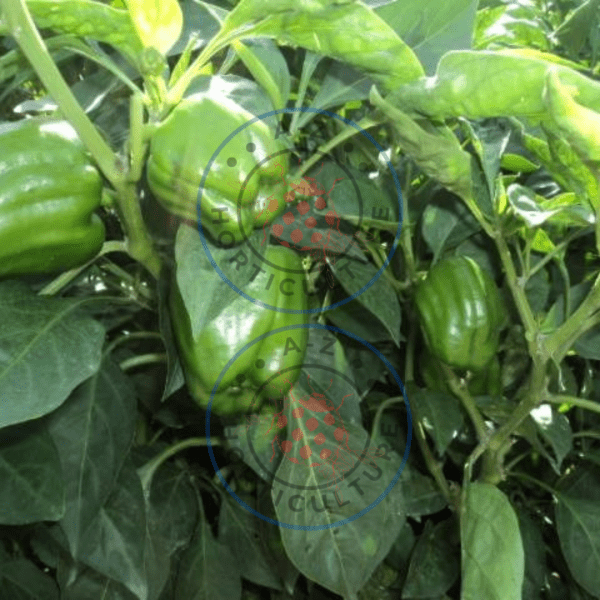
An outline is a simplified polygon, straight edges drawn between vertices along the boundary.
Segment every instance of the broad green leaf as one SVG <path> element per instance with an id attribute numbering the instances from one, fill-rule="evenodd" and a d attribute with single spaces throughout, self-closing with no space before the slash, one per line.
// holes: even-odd
<path id="1" fill-rule="evenodd" d="M 541 592 L 546 575 L 545 546 L 541 528 L 537 522 L 523 509 L 517 509 L 517 514 L 524 548 L 525 558 L 525 573 L 523 585 L 523 596 L 522 600 L 541 600 Z"/>
<path id="2" fill-rule="evenodd" d="M 554 35 L 562 44 L 570 49 L 573 55 L 578 55 L 587 40 L 593 35 L 593 31 L 598 25 L 598 14 L 599 0 L 586 0 L 574 9 L 573 11 L 554 33 Z"/>
<path id="3" fill-rule="evenodd" d="M 157 470 L 152 479 L 149 499 L 147 500 L 148 524 L 154 536 L 158 537 L 163 546 L 170 555 L 187 545 L 191 538 L 198 518 L 197 504 L 194 492 L 194 488 L 189 476 L 189 472 L 181 470 L 164 462 Z M 159 449 L 154 449 L 153 454 L 157 453 Z"/>
<path id="4" fill-rule="evenodd" d="M 402 592 L 402 597 L 407 599 L 418 598 L 431 598 L 438 597 L 446 593 L 458 578 L 460 569 L 459 539 L 457 522 L 452 518 L 433 525 L 432 521 L 428 520 L 412 554 L 409 568 Z"/>
<path id="5" fill-rule="evenodd" d="M 356 599 L 356 595 L 389 551 L 404 523 L 402 493 L 398 484 L 371 510 L 343 525 L 320 530 L 310 530 L 306 527 L 332 525 L 355 515 L 380 497 L 395 475 L 401 463 L 399 456 L 389 451 L 379 454 L 362 427 L 345 424 L 346 437 L 338 442 L 332 430 L 319 445 L 319 452 L 331 449 L 331 465 L 319 454 L 307 461 L 303 460 L 296 464 L 284 458 L 277 472 L 278 480 L 286 483 L 273 485 L 272 495 L 278 520 L 295 526 L 295 529 L 283 528 L 281 533 L 286 552 L 297 568 L 307 577 L 328 589 L 349 599 Z M 300 419 L 295 424 L 307 440 L 311 438 L 312 433 Z M 321 466 L 310 466 L 313 459 Z"/>
<path id="6" fill-rule="evenodd" d="M 230 549 L 241 572 L 242 577 L 258 585 L 281 591 L 283 590 L 282 582 L 269 562 L 267 553 L 260 532 L 258 519 L 246 509 L 228 496 L 222 503 L 219 515 L 219 534 L 218 541 Z M 246 503 L 252 504 L 251 499 L 243 498 Z"/>
<path id="7" fill-rule="evenodd" d="M 234 40 L 232 46 L 236 54 L 242 61 L 257 83 L 261 85 L 267 93 L 275 109 L 286 108 L 289 97 L 291 80 L 287 64 L 279 48 L 271 39 L 251 39 L 243 42 L 239 40 Z M 200 3 L 220 25 L 229 13 L 220 7 L 203 2 Z"/>
<path id="8" fill-rule="evenodd" d="M 531 411 L 530 415 L 535 422 L 539 432 L 542 437 L 551 447 L 553 451 L 554 457 L 550 457 L 553 468 L 559 475 L 562 462 L 572 449 L 572 433 L 569 421 L 565 415 L 559 413 L 547 404 L 543 404 Z"/>
<path id="9" fill-rule="evenodd" d="M 219 41 L 263 36 L 275 38 L 279 41 L 302 47 L 313 52 L 326 55 L 364 70 L 388 89 L 393 89 L 400 84 L 420 77 L 423 73 L 422 66 L 412 51 L 377 14 L 361 2 L 346 0 L 339 2 L 332 0 L 242 0 L 228 15 L 218 36 Z"/>
<path id="10" fill-rule="evenodd" d="M 133 438 L 136 412 L 136 396 L 131 382 L 113 363 L 107 362 L 100 371 L 77 389 L 59 410 L 55 411 L 49 419 L 49 430 L 59 453 L 66 492 L 66 511 L 60 523 L 68 539 L 70 551 L 74 558 L 85 561 L 90 557 L 87 552 L 92 550 L 88 545 L 90 541 L 87 535 L 113 490 Z"/>
<path id="11" fill-rule="evenodd" d="M 104 575 L 121 583 L 139 598 L 146 598 L 149 591 L 150 579 L 146 574 L 145 555 L 153 549 L 148 548 L 146 535 L 147 519 L 141 482 L 131 461 L 127 457 L 119 474 L 111 493 L 85 529 L 81 529 L 78 548 L 80 560 Z"/>
<path id="12" fill-rule="evenodd" d="M 489 7 L 478 10 L 475 31 L 473 47 L 477 49 L 483 49 L 496 47 L 502 45 L 530 48 L 540 48 L 546 51 L 550 46 L 548 39 L 550 34 L 545 13 L 532 4 L 509 3 L 501 6 Z"/>
<path id="13" fill-rule="evenodd" d="M 425 428 L 434 439 L 438 453 L 443 455 L 449 444 L 458 434 L 464 423 L 464 418 L 458 400 L 450 394 L 425 390 L 416 390 L 411 395 L 411 401 L 417 404 L 424 421 Z"/>
<path id="14" fill-rule="evenodd" d="M 420 79 L 397 87 L 386 99 L 393 105 L 410 114 L 426 114 L 439 120 L 452 117 L 479 118 L 505 116 L 521 116 L 539 120 L 548 114 L 543 98 L 546 73 L 549 68 L 557 69 L 562 82 L 575 87 L 579 91 L 578 102 L 592 109 L 600 110 L 600 83 L 593 80 L 570 68 L 547 60 L 543 54 L 526 54 L 508 50 L 486 51 L 449 51 L 440 60 L 434 77 Z"/>
<path id="15" fill-rule="evenodd" d="M 595 177 L 567 142 L 554 134 L 550 130 L 544 129 L 548 142 L 528 134 L 521 134 L 521 140 L 525 148 L 533 154 L 549 172 L 554 180 L 566 191 L 574 193 L 578 202 L 589 213 L 591 205 L 584 203 L 595 199 L 598 193 L 598 186 Z M 544 204 L 551 203 L 551 200 L 546 199 Z M 584 219 L 588 220 L 585 214 Z"/>
<path id="16" fill-rule="evenodd" d="M 560 211 L 557 209 L 544 210 L 539 204 L 535 193 L 530 189 L 518 184 L 511 184 L 507 190 L 507 195 L 509 202 L 516 214 L 520 216 L 530 228 L 538 227 L 544 223 Z"/>
<path id="17" fill-rule="evenodd" d="M 489 484 L 475 482 L 469 485 L 466 494 L 461 516 L 462 570 L 461 600 L 520 600 L 524 576 L 524 552 L 517 517 L 508 499 L 498 488 Z"/>
<path id="18" fill-rule="evenodd" d="M 356 298 L 361 305 L 379 320 L 386 329 L 391 338 L 396 344 L 400 345 L 401 312 L 397 294 L 383 272 L 375 283 L 371 285 Z M 349 259 L 345 257 L 334 260 L 327 256 L 327 262 L 341 285 L 349 296 L 359 291 L 377 274 L 378 269 L 365 258 L 363 261 Z"/>
<path id="19" fill-rule="evenodd" d="M 166 272 L 163 272 L 159 278 L 157 291 L 158 299 L 158 307 L 159 329 L 165 341 L 167 361 L 167 370 L 162 397 L 163 402 L 170 396 L 185 384 L 185 380 L 182 367 L 179 358 L 171 322 L 169 307 L 169 295 L 171 284 L 171 279 Z"/>
<path id="20" fill-rule="evenodd" d="M 65 510 L 65 493 L 60 462 L 56 447 L 46 427 L 39 422 L 0 430 L 0 480 L 4 482 L 0 489 L 0 523 L 8 525 L 22 525 L 39 521 L 61 519 Z"/>
<path id="21" fill-rule="evenodd" d="M 236 52 L 257 83 L 264 88 L 272 102 L 274 109 L 281 109 L 287 106 L 290 91 L 291 79 L 287 64 L 281 52 L 271 39 L 257 39 L 256 40 L 234 41 L 233 46 Z"/>
<path id="22" fill-rule="evenodd" d="M 371 343 L 378 342 L 382 342 L 389 339 L 389 334 L 383 324 L 373 315 L 369 312 L 365 311 L 358 298 L 332 310 L 327 311 L 328 322 L 341 329 L 349 331 Z"/>
<path id="23" fill-rule="evenodd" d="M 485 177 L 485 181 L 489 198 L 495 198 L 496 194 L 497 178 L 499 173 L 501 157 L 508 143 L 511 132 L 501 121 L 492 124 L 475 122 L 469 126 L 472 133 L 471 140 L 480 159 Z M 490 213 L 491 206 L 486 207 L 485 213 Z M 483 210 L 482 202 L 478 196 L 478 203 Z"/>
<path id="24" fill-rule="evenodd" d="M 50 29 L 59 33 L 70 34 L 99 41 L 111 45 L 121 52 L 132 64 L 139 66 L 143 48 L 128 11 L 113 7 L 96 0 L 27 0 L 27 5 L 37 26 L 44 29 Z"/>
<path id="25" fill-rule="evenodd" d="M 435 481 L 429 476 L 422 474 L 412 466 L 407 465 L 404 469 L 397 485 L 401 487 L 404 500 L 403 508 L 408 516 L 417 517 L 436 513 L 444 509 L 447 505 L 446 501 Z"/>
<path id="26" fill-rule="evenodd" d="M 200 517 L 193 537 L 189 545 L 182 555 L 176 585 L 174 597 L 189 600 L 240 600 L 242 596 L 241 574 L 237 563 L 230 549 L 215 539 L 202 509 Z"/>
<path id="27" fill-rule="evenodd" d="M 324 57 L 307 49 L 303 62 L 298 86 L 297 97 L 295 104 L 296 109 L 300 108 L 304 105 L 304 101 L 310 81 L 318 65 Z M 290 134 L 294 135 L 299 127 L 299 119 L 309 119 L 303 122 L 307 122 L 315 116 L 315 113 L 309 113 L 298 111 L 293 114 L 289 129 Z"/>
<path id="28" fill-rule="evenodd" d="M 177 41 L 181 33 L 183 22 L 183 16 L 178 0 L 126 0 L 131 18 L 141 41 L 145 48 L 153 47 L 165 56 L 169 50 Z"/>
<path id="29" fill-rule="evenodd" d="M 577 582 L 592 595 L 597 595 L 600 585 L 600 469 L 594 465 L 588 465 L 575 469 L 558 487 L 556 493 L 558 502 L 556 506 L 556 525 L 562 551 L 573 576 Z"/>
<path id="30" fill-rule="evenodd" d="M 444 252 L 457 246 L 469 238 L 479 230 L 479 225 L 465 205 L 454 198 L 445 197 L 440 201 L 432 201 L 427 204 L 422 216 L 421 229 L 423 237 L 427 244 L 434 254 L 434 264 Z"/>
<path id="31" fill-rule="evenodd" d="M 228 285 L 224 283 L 207 256 L 197 229 L 182 224 L 178 230 L 175 244 L 176 274 L 177 283 L 186 307 L 193 307 L 189 312 L 193 335 L 199 336 L 206 324 L 222 312 L 229 304 L 238 303 L 240 307 L 249 302 Z M 242 246 L 238 249 L 226 249 L 213 246 L 206 240 L 214 261 L 237 287 L 242 290 L 256 274 L 253 257 L 249 249 Z M 254 234 L 255 247 L 260 247 L 260 241 L 263 236 L 262 231 L 258 230 Z M 200 280 L 202 285 L 197 285 Z"/>
<path id="32" fill-rule="evenodd" d="M 0 427 L 6 426 L 41 417 L 60 406 L 76 386 L 96 372 L 100 366 L 101 352 L 105 333 L 101 324 L 80 312 L 87 301 L 83 299 L 62 299 L 36 296 L 26 286 L 15 281 L 5 281 L 0 286 L 0 374 Z"/>
<path id="33" fill-rule="evenodd" d="M 397 0 L 393 2 L 387 2 L 375 8 L 375 12 L 394 29 L 399 36 L 411 47 L 423 65 L 428 74 L 432 74 L 443 53 L 452 50 L 467 49 L 471 47 L 472 35 L 478 2 L 474 0 L 458 0 L 454 2 L 441 2 L 437 0 Z"/>
<path id="34" fill-rule="evenodd" d="M 441 125 L 434 126 L 423 123 L 423 127 L 397 107 L 403 107 L 402 102 L 394 103 L 382 98 L 374 86 L 370 95 L 370 101 L 385 114 L 394 125 L 397 138 L 402 148 L 428 176 L 436 180 L 449 190 L 461 197 L 470 198 L 472 186 L 471 177 L 471 156 L 463 150 L 458 140 L 448 127 Z"/>

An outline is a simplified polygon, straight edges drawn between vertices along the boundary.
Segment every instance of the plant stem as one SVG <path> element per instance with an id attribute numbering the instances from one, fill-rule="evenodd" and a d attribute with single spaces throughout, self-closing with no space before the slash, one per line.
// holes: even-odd
<path id="1" fill-rule="evenodd" d="M 584 229 L 575 231 L 569 236 L 555 247 L 552 251 L 547 254 L 537 262 L 535 266 L 531 268 L 527 274 L 527 278 L 528 280 L 559 254 L 562 253 L 571 242 L 578 238 L 588 234 L 594 231 L 594 227 L 591 226 Z"/>
<path id="2" fill-rule="evenodd" d="M 177 453 L 188 448 L 208 445 L 207 438 L 189 438 L 181 441 L 167 448 L 149 461 L 137 470 L 139 476 L 141 481 L 145 497 L 148 498 L 152 479 L 157 469 L 167 460 Z M 220 439 L 212 436 L 211 445 L 220 445 Z"/>
<path id="3" fill-rule="evenodd" d="M 159 362 L 165 363 L 167 360 L 166 354 L 156 353 L 151 353 L 143 355 L 137 356 L 125 360 L 120 363 L 120 367 L 122 371 L 126 371 L 130 369 L 138 367 L 143 365 L 156 363 Z"/>
<path id="4" fill-rule="evenodd" d="M 332 149 L 351 137 L 361 132 L 359 132 L 353 125 L 346 125 L 343 130 L 326 143 L 317 149 L 313 155 L 307 161 L 303 163 L 296 176 L 301 177 L 305 173 L 316 163 L 320 160 L 322 160 L 322 155 L 329 153 Z M 369 117 L 365 117 L 356 124 L 362 129 L 367 129 L 383 122 L 382 118 L 378 120 Z"/>
<path id="5" fill-rule="evenodd" d="M 522 422 L 530 413 L 534 408 L 540 404 L 545 393 L 546 379 L 546 367 L 547 361 L 534 358 L 532 369 L 527 387 L 524 393 L 524 397 L 512 413 L 508 420 L 492 435 L 489 441 L 488 446 L 492 452 L 498 452 L 512 433 L 517 429 Z"/>
<path id="6" fill-rule="evenodd" d="M 126 343 L 132 340 L 150 339 L 152 338 L 157 339 L 163 342 L 163 336 L 159 332 L 145 331 L 139 331 L 122 335 L 115 339 L 106 346 L 106 352 L 111 353 L 119 344 Z"/>
<path id="7" fill-rule="evenodd" d="M 492 235 L 500 256 L 507 280 L 510 289 L 522 322 L 525 329 L 525 335 L 528 345 L 530 356 L 534 357 L 539 352 L 538 341 L 538 337 L 539 329 L 525 293 L 525 278 L 518 278 L 510 252 L 502 233 L 498 231 Z"/>
<path id="8" fill-rule="evenodd" d="M 443 466 L 441 462 L 436 459 L 428 444 L 421 418 L 419 414 L 418 408 L 414 402 L 411 408 L 414 417 L 415 429 L 415 435 L 428 470 L 430 472 L 448 503 L 452 506 L 457 513 L 460 512 L 460 492 L 453 491 L 443 473 Z"/>
<path id="9" fill-rule="evenodd" d="M 135 183 L 128 182 L 120 185 L 117 189 L 118 194 L 117 198 L 118 208 L 126 233 L 128 252 L 130 256 L 142 264 L 157 280 L 161 269 L 161 260 L 153 246 L 152 241 L 146 228 L 140 208 Z"/>
<path id="10" fill-rule="evenodd" d="M 587 331 L 593 327 L 599 322 L 596 313 L 600 311 L 600 274 L 596 279 L 590 291 L 587 296 L 575 312 L 557 329 L 553 333 L 549 335 L 546 341 L 546 347 L 550 356 L 557 362 L 561 362 L 564 357 L 576 340 Z"/>
<path id="11" fill-rule="evenodd" d="M 583 399 L 571 396 L 565 395 L 550 395 L 545 399 L 549 402 L 555 404 L 569 403 L 576 407 L 600 414 L 600 403 L 590 400 Z"/>
<path id="12" fill-rule="evenodd" d="M 119 170 L 115 154 L 80 106 L 51 57 L 42 38 L 39 33 L 23 0 L 0 0 L 4 18 L 11 34 L 47 90 L 58 105 L 61 111 L 74 127 L 81 139 L 108 180 L 116 187 L 123 181 L 123 173 Z"/>
<path id="13" fill-rule="evenodd" d="M 467 413 L 475 429 L 478 439 L 480 442 L 488 437 L 488 429 L 482 416 L 468 390 L 465 386 L 461 385 L 457 377 L 451 368 L 444 364 L 439 363 L 445 376 L 445 378 L 451 391 L 460 401 Z"/>

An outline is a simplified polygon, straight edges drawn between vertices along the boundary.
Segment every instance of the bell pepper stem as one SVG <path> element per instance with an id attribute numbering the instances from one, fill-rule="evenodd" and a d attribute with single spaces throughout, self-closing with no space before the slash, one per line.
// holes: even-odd
<path id="1" fill-rule="evenodd" d="M 208 445 L 207 438 L 194 437 L 183 440 L 167 448 L 142 466 L 137 471 L 141 481 L 145 499 L 149 498 L 152 480 L 154 475 L 159 467 L 166 461 L 180 451 L 193 447 L 200 447 Z M 211 445 L 219 445 L 221 442 L 220 438 L 211 437 Z"/>
<path id="2" fill-rule="evenodd" d="M 123 361 L 119 365 L 121 370 L 125 372 L 125 371 L 145 365 L 159 363 L 166 363 L 167 359 L 166 354 L 158 353 L 148 353 L 148 354 L 132 357 Z"/>

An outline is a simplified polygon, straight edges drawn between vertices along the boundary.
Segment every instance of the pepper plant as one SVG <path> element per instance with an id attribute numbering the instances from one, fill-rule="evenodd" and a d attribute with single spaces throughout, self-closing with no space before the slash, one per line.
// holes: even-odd
<path id="1" fill-rule="evenodd" d="M 195 0 L 0 0 L 0 516 L 0 598 L 156 600 L 310 599 L 544 600 L 600 598 L 600 453 L 600 87 L 597 61 L 598 3 L 410 0 L 245 0 L 208 3 Z"/>

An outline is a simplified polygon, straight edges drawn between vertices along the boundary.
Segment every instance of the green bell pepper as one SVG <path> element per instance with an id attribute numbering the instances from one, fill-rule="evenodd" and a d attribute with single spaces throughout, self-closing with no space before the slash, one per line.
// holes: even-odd
<path id="1" fill-rule="evenodd" d="M 175 280 L 170 293 L 170 309 L 173 327 L 189 391 L 202 408 L 208 407 L 212 390 L 219 376 L 231 358 L 245 346 L 260 336 L 278 328 L 307 323 L 307 313 L 289 314 L 261 307 L 241 296 L 225 307 L 219 315 L 206 324 L 200 334 L 194 337 L 189 314 Z M 283 397 L 298 378 L 307 347 L 308 328 L 296 328 L 269 335 L 244 351 L 223 375 L 213 401 L 212 409 L 216 414 L 229 415 L 244 412 L 267 397 Z M 303 274 L 295 274 L 285 270 L 301 270 L 301 259 L 293 251 L 281 246 L 268 246 L 264 258 L 273 264 L 278 264 L 281 268 L 268 275 L 264 273 L 251 280 L 243 291 L 253 298 L 276 308 L 307 310 L 307 298 L 302 284 Z"/>
<path id="2" fill-rule="evenodd" d="M 287 190 L 284 179 L 288 168 L 288 154 L 280 140 L 276 140 L 269 126 L 263 121 L 256 121 L 236 134 L 220 152 L 210 167 L 202 193 L 201 204 L 202 227 L 217 241 L 226 246 L 239 244 L 253 229 L 267 224 L 285 209 L 284 194 Z M 187 98 L 178 104 L 152 135 L 147 169 L 149 186 L 160 203 L 170 212 L 189 220 L 197 221 L 197 200 L 203 174 L 212 156 L 221 143 L 240 126 L 255 117 L 229 98 L 203 94 Z"/>
<path id="3" fill-rule="evenodd" d="M 101 249 L 105 238 L 105 230 L 102 220 L 93 212 L 100 206 L 102 194 L 102 179 L 88 157 L 74 130 L 67 122 L 41 118 L 22 120 L 0 132 L 0 172 L 2 176 L 0 187 L 0 277 L 36 273 L 49 273 L 69 269 L 83 264 L 95 256 Z"/>
<path id="4" fill-rule="evenodd" d="M 497 352 L 500 332 L 506 322 L 506 314 L 497 286 L 490 276 L 471 258 L 459 256 L 442 260 L 431 269 L 427 277 L 417 288 L 415 295 L 415 304 L 426 343 L 432 353 L 443 362 L 454 367 L 476 371 L 484 369 Z"/>

